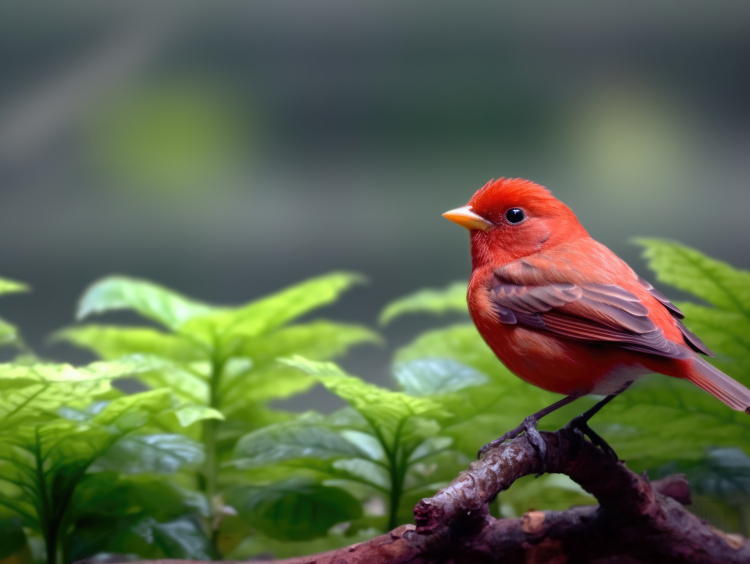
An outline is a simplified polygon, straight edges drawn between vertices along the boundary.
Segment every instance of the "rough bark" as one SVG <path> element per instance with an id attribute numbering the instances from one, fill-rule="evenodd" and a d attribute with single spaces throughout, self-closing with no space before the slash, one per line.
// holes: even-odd
<path id="1" fill-rule="evenodd" d="M 595 446 L 569 431 L 541 432 L 547 447 L 544 465 L 523 435 L 488 452 L 482 460 L 474 462 L 449 485 L 432 497 L 421 500 L 414 509 L 416 525 L 405 525 L 369 541 L 321 554 L 276 561 L 276 564 L 412 564 L 424 563 L 585 564 L 683 564 L 747 564 L 750 560 L 750 542 L 738 535 L 727 534 L 711 527 L 682 507 L 690 502 L 689 487 L 683 476 L 674 476 L 652 483 L 647 476 L 634 474 L 622 463 L 608 458 Z M 597 506 L 574 507 L 564 511 L 531 511 L 519 519 L 495 519 L 489 515 L 488 505 L 500 491 L 507 489 L 520 477 L 543 472 L 567 474 L 600 502 Z"/>

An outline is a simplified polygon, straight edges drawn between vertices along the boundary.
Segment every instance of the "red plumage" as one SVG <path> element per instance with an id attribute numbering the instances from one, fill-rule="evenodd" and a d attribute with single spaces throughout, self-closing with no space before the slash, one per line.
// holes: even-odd
<path id="1" fill-rule="evenodd" d="M 576 397 L 586 394 L 616 394 L 636 378 L 655 372 L 690 380 L 736 410 L 750 410 L 750 391 L 700 358 L 699 353 L 711 354 L 704 344 L 683 326 L 681 312 L 604 245 L 592 239 L 571 210 L 544 188 L 526 180 L 502 179 L 488 183 L 473 196 L 466 207 L 446 212 L 445 216 L 471 230 L 472 274 L 468 291 L 469 312 L 483 338 L 503 363 L 517 376 L 543 389 Z"/>

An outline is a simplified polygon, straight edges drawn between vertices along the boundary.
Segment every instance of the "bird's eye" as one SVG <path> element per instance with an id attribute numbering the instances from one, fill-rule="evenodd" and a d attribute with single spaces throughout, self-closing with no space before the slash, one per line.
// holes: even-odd
<path id="1" fill-rule="evenodd" d="M 515 224 L 520 222 L 525 219 L 525 214 L 522 209 L 518 208 L 511 208 L 506 212 L 505 216 L 508 222 Z"/>

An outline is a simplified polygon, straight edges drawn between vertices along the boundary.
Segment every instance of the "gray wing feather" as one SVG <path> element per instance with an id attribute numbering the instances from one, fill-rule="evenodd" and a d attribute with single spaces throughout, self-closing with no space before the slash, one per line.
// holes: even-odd
<path id="1" fill-rule="evenodd" d="M 675 318 L 682 319 L 685 317 L 683 312 L 659 291 L 655 289 L 653 285 L 646 280 L 639 276 L 638 279 L 642 286 L 648 290 L 651 295 L 661 303 L 664 307 L 670 311 Z"/>
<path id="2" fill-rule="evenodd" d="M 500 323 L 515 324 L 538 330 L 544 330 L 566 338 L 593 343 L 609 344 L 622 348 L 672 358 L 685 358 L 690 355 L 687 349 L 666 339 L 663 333 L 648 316 L 648 310 L 635 295 L 618 286 L 609 284 L 594 284 L 578 285 L 564 283 L 530 286 L 509 283 L 501 278 L 501 272 L 496 272 L 497 283 L 491 293 Z"/>

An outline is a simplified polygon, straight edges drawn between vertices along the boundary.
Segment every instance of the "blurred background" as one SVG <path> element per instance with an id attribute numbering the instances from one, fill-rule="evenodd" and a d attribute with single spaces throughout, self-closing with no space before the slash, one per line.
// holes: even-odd
<path id="1" fill-rule="evenodd" d="M 526 177 L 546 186 L 571 207 L 591 233 L 649 277 L 630 238 L 643 235 L 673 238 L 740 267 L 749 267 L 750 149 L 750 2 L 563 2 L 484 3 L 285 1 L 242 2 L 80 2 L 52 3 L 2 2 L 0 14 L 0 275 L 31 283 L 32 295 L 2 301 L 2 315 L 19 324 L 42 355 L 78 361 L 83 353 L 43 344 L 50 332 L 72 322 L 75 300 L 90 282 L 109 273 L 122 273 L 151 279 L 199 299 L 219 303 L 240 303 L 333 268 L 360 271 L 371 280 L 325 313 L 330 317 L 373 324 L 384 303 L 424 286 L 440 287 L 469 276 L 468 234 L 439 215 L 462 204 L 491 177 Z M 388 381 L 388 351 L 371 347 L 356 351 L 345 364 L 354 372 L 380 382 Z M 430 320 L 404 319 L 385 329 L 389 349 L 400 345 Z"/>

